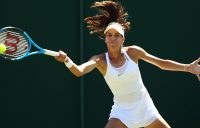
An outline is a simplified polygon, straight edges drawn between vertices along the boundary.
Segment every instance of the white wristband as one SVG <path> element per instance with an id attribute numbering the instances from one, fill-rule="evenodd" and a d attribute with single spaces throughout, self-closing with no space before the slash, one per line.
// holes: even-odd
<path id="1" fill-rule="evenodd" d="M 69 57 L 67 62 L 64 62 L 64 64 L 65 64 L 67 68 L 71 68 L 72 67 L 74 63 L 73 62 Z"/>

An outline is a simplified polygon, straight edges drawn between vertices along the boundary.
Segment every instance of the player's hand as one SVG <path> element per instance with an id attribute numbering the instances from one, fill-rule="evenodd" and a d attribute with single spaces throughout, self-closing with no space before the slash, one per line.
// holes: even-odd
<path id="1" fill-rule="evenodd" d="M 57 61 L 62 62 L 66 62 L 68 59 L 68 57 L 66 53 L 60 50 L 58 53 L 59 53 L 59 55 L 54 57 Z"/>
<path id="2" fill-rule="evenodd" d="M 197 78 L 198 76 L 199 82 L 200 80 L 200 65 L 199 64 L 200 60 L 200 56 L 199 58 L 190 64 L 188 68 L 188 72 L 193 73 L 191 74 L 196 74 Z"/>

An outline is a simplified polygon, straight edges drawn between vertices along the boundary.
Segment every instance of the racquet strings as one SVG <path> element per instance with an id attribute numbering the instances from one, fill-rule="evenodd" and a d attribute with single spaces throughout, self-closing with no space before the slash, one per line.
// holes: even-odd
<path id="1" fill-rule="evenodd" d="M 18 58 L 23 56 L 28 53 L 30 48 L 29 48 L 30 46 L 25 36 L 18 32 L 15 32 L 12 28 L 12 31 L 8 30 L 4 29 L 6 30 L 1 31 L 0 34 L 0 43 L 2 43 L 6 45 L 6 51 L 4 53 L 0 54 L 0 56 L 6 59 L 14 60 Z M 8 45 L 8 43 L 9 41 L 9 44 L 13 44 L 12 45 Z M 11 38 L 14 37 L 16 38 Z M 18 40 L 15 39 L 17 38 Z M 18 29 L 17 31 L 19 31 Z"/>

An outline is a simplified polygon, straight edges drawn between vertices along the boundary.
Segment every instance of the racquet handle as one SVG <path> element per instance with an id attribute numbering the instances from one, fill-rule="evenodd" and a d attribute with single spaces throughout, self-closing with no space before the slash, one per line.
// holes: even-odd
<path id="1" fill-rule="evenodd" d="M 45 55 L 54 56 L 59 56 L 59 53 L 57 52 L 45 49 L 44 48 L 44 53 Z"/>

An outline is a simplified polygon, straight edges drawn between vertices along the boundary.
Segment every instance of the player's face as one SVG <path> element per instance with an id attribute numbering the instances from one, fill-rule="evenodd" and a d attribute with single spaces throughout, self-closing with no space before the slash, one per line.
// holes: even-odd
<path id="1" fill-rule="evenodd" d="M 105 35 L 105 41 L 107 45 L 107 48 L 110 49 L 120 49 L 122 44 L 124 43 L 124 38 L 119 32 L 114 29 L 110 29 L 110 31 L 109 29 Z"/>

